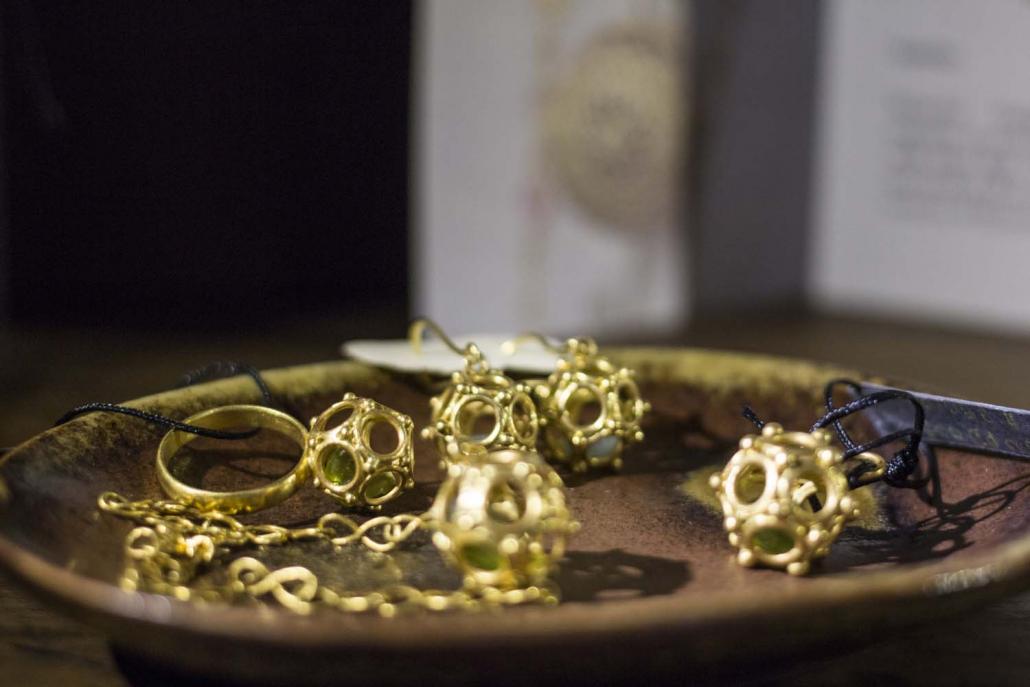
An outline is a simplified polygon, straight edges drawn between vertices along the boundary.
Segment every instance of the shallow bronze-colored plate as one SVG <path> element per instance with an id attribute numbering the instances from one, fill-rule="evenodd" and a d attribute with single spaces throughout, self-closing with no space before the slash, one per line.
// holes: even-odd
<path id="1" fill-rule="evenodd" d="M 554 608 L 528 607 L 487 614 L 413 614 L 391 619 L 326 612 L 305 618 L 267 607 L 196 606 L 153 595 L 121 592 L 116 585 L 128 523 L 96 513 L 95 502 L 99 493 L 113 489 L 132 499 L 160 496 L 152 465 L 161 431 L 132 418 L 94 413 L 40 435 L 7 455 L 0 470 L 8 496 L 0 511 L 0 560 L 34 589 L 105 630 L 116 645 L 177 669 L 262 682 L 392 683 L 435 680 L 531 683 L 548 677 L 578 683 L 646 674 L 689 677 L 752 661 L 786 660 L 820 646 L 878 636 L 889 629 L 968 608 L 1030 586 L 1030 466 L 1026 462 L 948 451 L 937 452 L 945 508 L 931 509 L 912 491 L 866 488 L 864 519 L 850 527 L 811 576 L 797 579 L 775 571 L 741 569 L 734 564 L 706 477 L 726 460 L 739 436 L 751 429 L 738 412 L 746 400 L 764 417 L 794 428 L 807 428 L 819 412 L 820 387 L 829 377 L 857 373 L 796 361 L 692 350 L 627 349 L 614 352 L 620 361 L 637 368 L 643 392 L 655 408 L 646 423 L 647 439 L 627 455 L 624 473 L 568 477 L 572 510 L 583 525 L 557 578 L 565 601 Z M 336 362 L 268 372 L 268 381 L 299 413 L 312 416 L 347 391 L 369 396 L 412 415 L 420 427 L 427 419 L 427 380 L 395 377 L 354 362 Z M 333 552 L 314 546 L 256 553 L 277 565 L 290 560 L 314 567 L 328 584 L 357 588 L 400 573 L 415 584 L 442 585 L 458 583 L 426 539 L 385 563 L 357 550 Z M 247 448 L 199 442 L 188 467 L 207 486 L 249 483 L 287 469 L 289 460 L 272 444 Z M 180 417 L 216 405 L 259 400 L 250 380 L 237 378 L 143 398 L 132 405 Z M 310 487 L 274 509 L 250 516 L 252 520 L 299 526 L 336 505 Z M 416 445 L 418 488 L 386 511 L 427 508 L 439 479 L 433 447 L 422 441 Z M 263 459 L 243 459 L 261 447 Z"/>

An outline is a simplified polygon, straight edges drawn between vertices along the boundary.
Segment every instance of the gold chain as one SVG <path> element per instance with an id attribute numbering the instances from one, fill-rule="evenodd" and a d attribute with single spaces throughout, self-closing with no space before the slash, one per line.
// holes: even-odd
<path id="1" fill-rule="evenodd" d="M 290 566 L 272 570 L 253 557 L 241 557 L 231 562 L 227 568 L 228 582 L 219 586 L 191 586 L 199 570 L 230 550 L 307 541 L 326 541 L 338 547 L 357 543 L 376 553 L 387 553 L 420 529 L 433 526 L 428 515 L 403 514 L 375 517 L 360 523 L 339 513 L 324 514 L 313 527 L 288 528 L 270 524 L 247 525 L 233 517 L 215 510 L 205 510 L 173 500 L 129 500 L 111 491 L 98 497 L 99 510 L 137 523 L 125 539 L 126 566 L 119 584 L 125 590 L 155 592 L 179 599 L 209 602 L 270 598 L 291 612 L 308 615 L 320 604 L 346 612 L 376 612 L 389 618 L 402 609 L 419 608 L 432 611 L 469 610 L 533 603 L 557 603 L 557 593 L 545 586 L 504 589 L 479 586 L 473 589 L 449 590 L 422 590 L 402 583 L 363 593 L 332 589 L 320 583 L 317 576 L 305 566 Z"/>

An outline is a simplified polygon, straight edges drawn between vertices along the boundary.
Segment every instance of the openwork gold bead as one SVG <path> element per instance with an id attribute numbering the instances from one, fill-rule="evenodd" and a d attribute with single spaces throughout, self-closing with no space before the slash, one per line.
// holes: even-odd
<path id="1" fill-rule="evenodd" d="M 430 400 L 431 424 L 423 430 L 423 437 L 435 440 L 445 463 L 457 460 L 474 448 L 534 450 L 538 435 L 539 421 L 529 385 L 515 381 L 500 371 L 471 360 L 464 371 L 454 373 L 448 386 L 437 396 Z"/>
<path id="2" fill-rule="evenodd" d="M 644 440 L 644 435 L 640 428 L 641 419 L 650 409 L 650 405 L 642 399 L 632 370 L 616 367 L 605 357 L 598 355 L 596 343 L 589 339 L 570 339 L 554 371 L 545 383 L 537 386 L 536 393 L 540 402 L 541 422 L 548 457 L 561 462 L 569 463 L 573 471 L 581 472 L 591 468 L 609 467 L 618 470 L 622 465 L 622 454 L 627 445 Z"/>
<path id="3" fill-rule="evenodd" d="M 347 393 L 343 399 L 312 420 L 306 449 L 317 487 L 348 506 L 363 506 L 375 510 L 414 485 L 413 423 L 410 417 L 374 401 Z M 329 426 L 340 417 L 345 418 L 337 425 Z"/>
<path id="4" fill-rule="evenodd" d="M 807 573 L 813 559 L 826 555 L 847 522 L 858 515 L 842 465 L 842 452 L 832 444 L 830 431 L 788 432 L 776 423 L 767 423 L 759 436 L 749 435 L 740 440 L 738 449 L 721 473 L 713 475 L 710 483 L 720 499 L 724 516 L 724 524 L 730 543 L 738 549 L 737 560 L 743 566 L 764 565 L 798 575 Z M 880 459 L 872 454 L 862 454 L 870 459 Z"/>
<path id="5" fill-rule="evenodd" d="M 566 537 L 579 528 L 567 508 L 563 482 L 557 473 L 534 451 L 506 450 L 488 452 L 480 449 L 472 452 L 450 466 L 429 514 L 436 531 L 432 540 L 442 553 L 463 575 L 466 590 L 479 593 L 489 589 L 510 590 L 545 584 L 551 572 L 564 553 Z"/>

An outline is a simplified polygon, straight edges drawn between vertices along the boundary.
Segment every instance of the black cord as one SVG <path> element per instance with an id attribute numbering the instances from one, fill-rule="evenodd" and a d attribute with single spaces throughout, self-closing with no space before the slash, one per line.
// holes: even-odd
<path id="1" fill-rule="evenodd" d="M 847 459 L 895 441 L 906 439 L 906 445 L 894 454 L 886 463 L 884 474 L 880 479 L 892 487 L 903 488 L 920 488 L 926 484 L 926 479 L 911 479 L 919 464 L 919 447 L 921 443 L 925 421 L 925 413 L 920 403 L 909 393 L 899 390 L 884 390 L 861 396 L 839 407 L 834 407 L 832 395 L 836 386 L 845 385 L 854 390 L 860 390 L 859 385 L 853 381 L 838 379 L 827 384 L 825 392 L 827 412 L 812 425 L 811 431 L 832 425 L 845 449 L 843 457 Z M 844 418 L 882 403 L 902 399 L 913 406 L 913 423 L 910 428 L 894 431 L 862 444 L 856 444 L 841 422 Z M 861 477 L 874 467 L 863 461 L 848 473 L 849 485 L 853 488 L 859 486 Z M 742 415 L 761 429 L 765 424 L 749 406 L 745 406 Z"/>
<path id="2" fill-rule="evenodd" d="M 742 410 L 742 415 L 754 424 L 758 429 L 762 429 L 766 423 L 760 419 L 753 409 L 749 405 L 745 405 Z"/>
<path id="3" fill-rule="evenodd" d="M 130 416 L 169 428 L 196 435 L 218 439 L 235 440 L 245 439 L 254 436 L 260 428 L 235 432 L 211 429 L 188 424 L 159 414 L 119 405 L 103 402 L 92 402 L 73 408 L 62 416 L 55 422 L 55 426 L 63 424 L 78 416 L 93 412 L 110 412 Z M 222 378 L 244 374 L 250 377 L 258 387 L 266 405 L 275 407 L 279 405 L 263 377 L 257 369 L 245 363 L 233 361 L 219 361 L 188 372 L 179 383 L 180 388 L 213 379 Z"/>
<path id="4" fill-rule="evenodd" d="M 856 383 L 850 380 L 844 379 L 834 379 L 827 383 L 824 388 L 824 400 L 827 411 L 832 411 L 834 408 L 833 396 L 835 387 L 839 385 L 846 385 L 856 395 L 861 394 L 861 387 Z M 840 441 L 847 451 L 855 448 L 855 444 L 844 427 L 842 421 L 838 419 L 833 422 L 833 427 Z"/>
<path id="5" fill-rule="evenodd" d="M 59 426 L 79 416 L 93 412 L 108 412 L 121 414 L 144 420 L 148 422 L 195 435 L 219 439 L 234 440 L 246 439 L 255 435 L 260 430 L 258 428 L 237 432 L 218 430 L 191 425 L 159 414 L 120 405 L 102 402 L 92 402 L 74 408 L 63 415 L 55 422 L 55 426 Z"/>
<path id="6" fill-rule="evenodd" d="M 856 406 L 855 412 L 879 403 L 894 400 L 904 400 L 914 409 L 911 429 L 895 431 L 862 445 L 855 445 L 840 421 L 849 412 L 832 419 L 839 438 L 846 448 L 845 458 L 870 450 L 907 437 L 906 445 L 887 460 L 883 481 L 892 487 L 917 489 L 926 485 L 928 478 L 911 479 L 919 465 L 919 451 L 925 424 L 925 410 L 914 396 L 902 390 L 890 389 L 863 396 L 842 407 Z M 829 381 L 823 391 L 828 413 L 824 418 L 831 416 L 840 410 L 833 407 L 833 392 L 836 386 L 842 385 L 857 393 L 862 392 L 859 384 L 849 379 L 837 379 Z M 861 475 L 872 468 L 869 464 L 859 466 L 849 474 L 849 481 L 855 483 Z"/>
<path id="7" fill-rule="evenodd" d="M 266 406 L 279 407 L 278 403 L 260 372 L 251 365 L 237 361 L 217 361 L 186 373 L 178 383 L 179 388 L 190 386 L 206 381 L 236 376 L 242 374 L 249 376 L 256 384 L 263 398 Z"/>

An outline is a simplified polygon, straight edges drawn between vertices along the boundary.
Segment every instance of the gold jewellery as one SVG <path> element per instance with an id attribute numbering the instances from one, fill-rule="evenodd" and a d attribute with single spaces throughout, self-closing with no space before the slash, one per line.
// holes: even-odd
<path id="1" fill-rule="evenodd" d="M 373 511 L 413 486 L 414 461 L 412 443 L 413 422 L 409 417 L 370 400 L 348 393 L 343 399 L 312 420 L 310 432 L 289 415 L 264 406 L 250 405 L 223 406 L 203 411 L 187 418 L 185 424 L 208 429 L 226 429 L 244 427 L 270 429 L 288 437 L 301 448 L 297 463 L 290 472 L 270 484 L 255 488 L 230 492 L 208 491 L 183 483 L 169 467 L 172 456 L 198 436 L 176 429 L 169 431 L 159 444 L 156 465 L 158 480 L 167 495 L 183 504 L 203 510 L 215 510 L 225 514 L 252 512 L 273 506 L 292 495 L 313 473 L 315 485 L 347 506 L 361 506 Z M 386 431 L 385 446 L 375 440 L 380 431 Z M 330 423 L 345 414 L 349 414 L 339 425 L 330 427 Z"/>
<path id="2" fill-rule="evenodd" d="M 424 438 L 434 440 L 445 463 L 460 458 L 477 449 L 505 449 L 534 450 L 537 440 L 539 421 L 529 385 L 512 379 L 500 370 L 491 367 L 478 347 L 473 342 L 460 349 L 433 321 L 421 319 L 412 323 L 408 334 L 411 344 L 416 351 L 420 351 L 423 332 L 427 328 L 434 332 L 448 348 L 464 358 L 464 369 L 453 373 L 449 383 L 441 393 L 430 399 L 430 424 L 421 432 Z"/>
<path id="3" fill-rule="evenodd" d="M 248 405 L 229 405 L 202 411 L 187 418 L 186 423 L 198 427 L 220 430 L 242 427 L 270 429 L 290 438 L 300 449 L 298 461 L 288 473 L 271 483 L 257 488 L 227 492 L 208 491 L 188 485 L 178 479 L 169 467 L 171 459 L 179 450 L 196 439 L 198 435 L 174 429 L 165 434 L 157 449 L 156 470 L 159 483 L 167 495 L 188 506 L 204 510 L 215 510 L 229 514 L 250 512 L 268 508 L 288 498 L 310 476 L 310 464 L 306 453 L 307 431 L 297 420 L 282 412 L 262 406 Z"/>
<path id="4" fill-rule="evenodd" d="M 504 344 L 510 354 L 523 341 L 537 340 L 548 350 L 559 355 L 555 370 L 545 381 L 517 382 L 488 364 L 479 348 L 473 342 L 460 349 L 434 322 L 420 318 L 411 325 L 408 337 L 416 351 L 420 350 L 423 331 L 430 328 L 451 350 L 465 358 L 464 370 L 453 373 L 449 383 L 440 394 L 431 399 L 431 422 L 423 431 L 424 438 L 435 439 L 441 453 L 448 461 L 466 455 L 471 447 L 533 449 L 542 430 L 544 455 L 550 460 L 566 463 L 576 472 L 605 467 L 617 470 L 622 467 L 622 455 L 626 446 L 644 440 L 640 422 L 651 406 L 642 399 L 631 369 L 617 367 L 599 353 L 595 342 L 588 338 L 571 338 L 558 347 L 540 334 L 527 334 Z"/>
<path id="5" fill-rule="evenodd" d="M 640 427 L 641 420 L 651 406 L 642 399 L 632 369 L 615 367 L 606 357 L 599 355 L 596 343 L 590 338 L 571 338 L 557 347 L 540 334 L 527 334 L 507 343 L 506 348 L 512 352 L 519 343 L 531 339 L 540 342 L 544 347 L 560 356 L 555 370 L 545 381 L 534 384 L 533 389 L 539 405 L 542 429 L 548 457 L 569 464 L 573 471 L 582 472 L 588 469 L 608 467 L 617 471 L 622 465 L 622 454 L 626 446 L 643 440 L 644 434 Z"/>
<path id="6" fill-rule="evenodd" d="M 554 374 L 535 385 L 515 380 L 489 364 L 475 343 L 459 348 L 432 322 L 418 319 L 411 327 L 410 340 L 417 351 L 427 327 L 464 360 L 464 368 L 452 375 L 447 386 L 431 400 L 431 422 L 422 435 L 435 441 L 447 473 L 428 512 L 374 517 L 361 523 L 337 512 L 324 515 L 312 527 L 286 528 L 270 524 L 245 524 L 233 516 L 278 504 L 307 480 L 345 505 L 376 510 L 414 485 L 413 422 L 407 416 L 374 401 L 349 394 L 313 419 L 308 429 L 284 413 L 263 406 L 237 405 L 206 410 L 184 420 L 193 429 L 265 428 L 285 435 L 302 449 L 296 466 L 286 475 L 261 488 L 224 492 L 207 491 L 183 483 L 168 466 L 174 456 L 196 437 L 186 426 L 169 431 L 158 446 L 157 465 L 159 483 L 172 500 L 129 501 L 111 492 L 98 500 L 99 509 L 137 523 L 126 539 L 125 588 L 205 601 L 271 598 L 291 611 L 307 614 L 320 605 L 348 612 L 375 611 L 387 617 L 409 607 L 431 610 L 473 609 L 558 600 L 550 579 L 565 551 L 566 539 L 580 527 L 568 509 L 563 480 L 536 450 L 541 424 L 547 427 L 546 445 L 551 456 L 579 470 L 606 464 L 618 469 L 624 446 L 643 438 L 639 422 L 648 409 L 628 369 L 617 368 L 599 354 L 592 339 L 571 339 L 555 351 L 561 356 Z M 332 588 L 304 565 L 272 569 L 252 556 L 230 561 L 224 575 L 204 576 L 205 568 L 233 551 L 314 540 L 338 546 L 359 545 L 378 555 L 389 552 L 421 530 L 430 530 L 435 548 L 462 577 L 461 590 L 426 590 L 399 583 L 370 591 Z"/>
<path id="7" fill-rule="evenodd" d="M 176 501 L 145 500 L 133 502 L 109 491 L 98 498 L 99 509 L 137 523 L 125 540 L 127 566 L 121 581 L 122 588 L 160 593 L 184 600 L 231 601 L 268 597 L 294 613 L 309 614 L 319 605 L 347 612 L 376 612 L 387 617 L 409 608 L 437 611 L 497 607 L 529 603 L 556 603 L 557 595 L 548 578 L 563 552 L 565 537 L 579 528 L 567 509 L 562 481 L 535 453 L 511 450 L 492 452 L 479 450 L 450 467 L 429 513 L 375 517 L 360 524 L 339 513 L 324 514 L 313 527 L 290 529 L 273 525 L 246 525 L 227 514 Z M 324 585 L 310 569 L 296 565 L 273 570 L 249 555 L 229 563 L 225 582 L 195 585 L 202 569 L 232 551 L 306 541 L 323 541 L 339 547 L 357 544 L 377 553 L 387 553 L 422 529 L 432 530 L 434 544 L 464 578 L 460 590 L 425 590 L 401 583 L 370 591 L 340 590 Z"/>
<path id="8" fill-rule="evenodd" d="M 403 490 L 414 487 L 414 458 L 412 441 L 413 423 L 410 417 L 369 399 L 359 398 L 348 392 L 343 399 L 312 420 L 306 450 L 314 475 L 315 485 L 347 506 L 362 505 L 374 510 L 393 499 Z M 338 426 L 330 427 L 330 423 L 343 415 L 347 415 Z M 380 431 L 386 436 L 376 437 Z"/>
<path id="9" fill-rule="evenodd" d="M 831 431 L 816 428 L 810 432 L 784 431 L 780 424 L 764 423 L 760 435 L 748 435 L 740 440 L 739 447 L 722 472 L 711 476 L 710 483 L 720 500 L 730 544 L 738 549 L 737 560 L 743 566 L 761 565 L 781 569 L 796 575 L 808 573 L 813 559 L 825 556 L 847 522 L 858 516 L 859 511 L 849 492 L 849 481 L 843 452 L 831 443 Z M 885 460 L 876 453 L 862 452 L 848 459 L 862 463 L 860 485 L 878 479 L 884 474 Z"/>
<path id="10" fill-rule="evenodd" d="M 564 485 L 560 477 L 536 452 L 515 450 L 485 451 L 479 448 L 448 467 L 447 477 L 441 486 L 428 516 L 435 525 L 434 543 L 454 565 L 463 571 L 466 588 L 475 590 L 486 587 L 504 589 L 545 584 L 556 563 L 564 554 L 566 537 L 579 529 L 566 506 Z"/>

